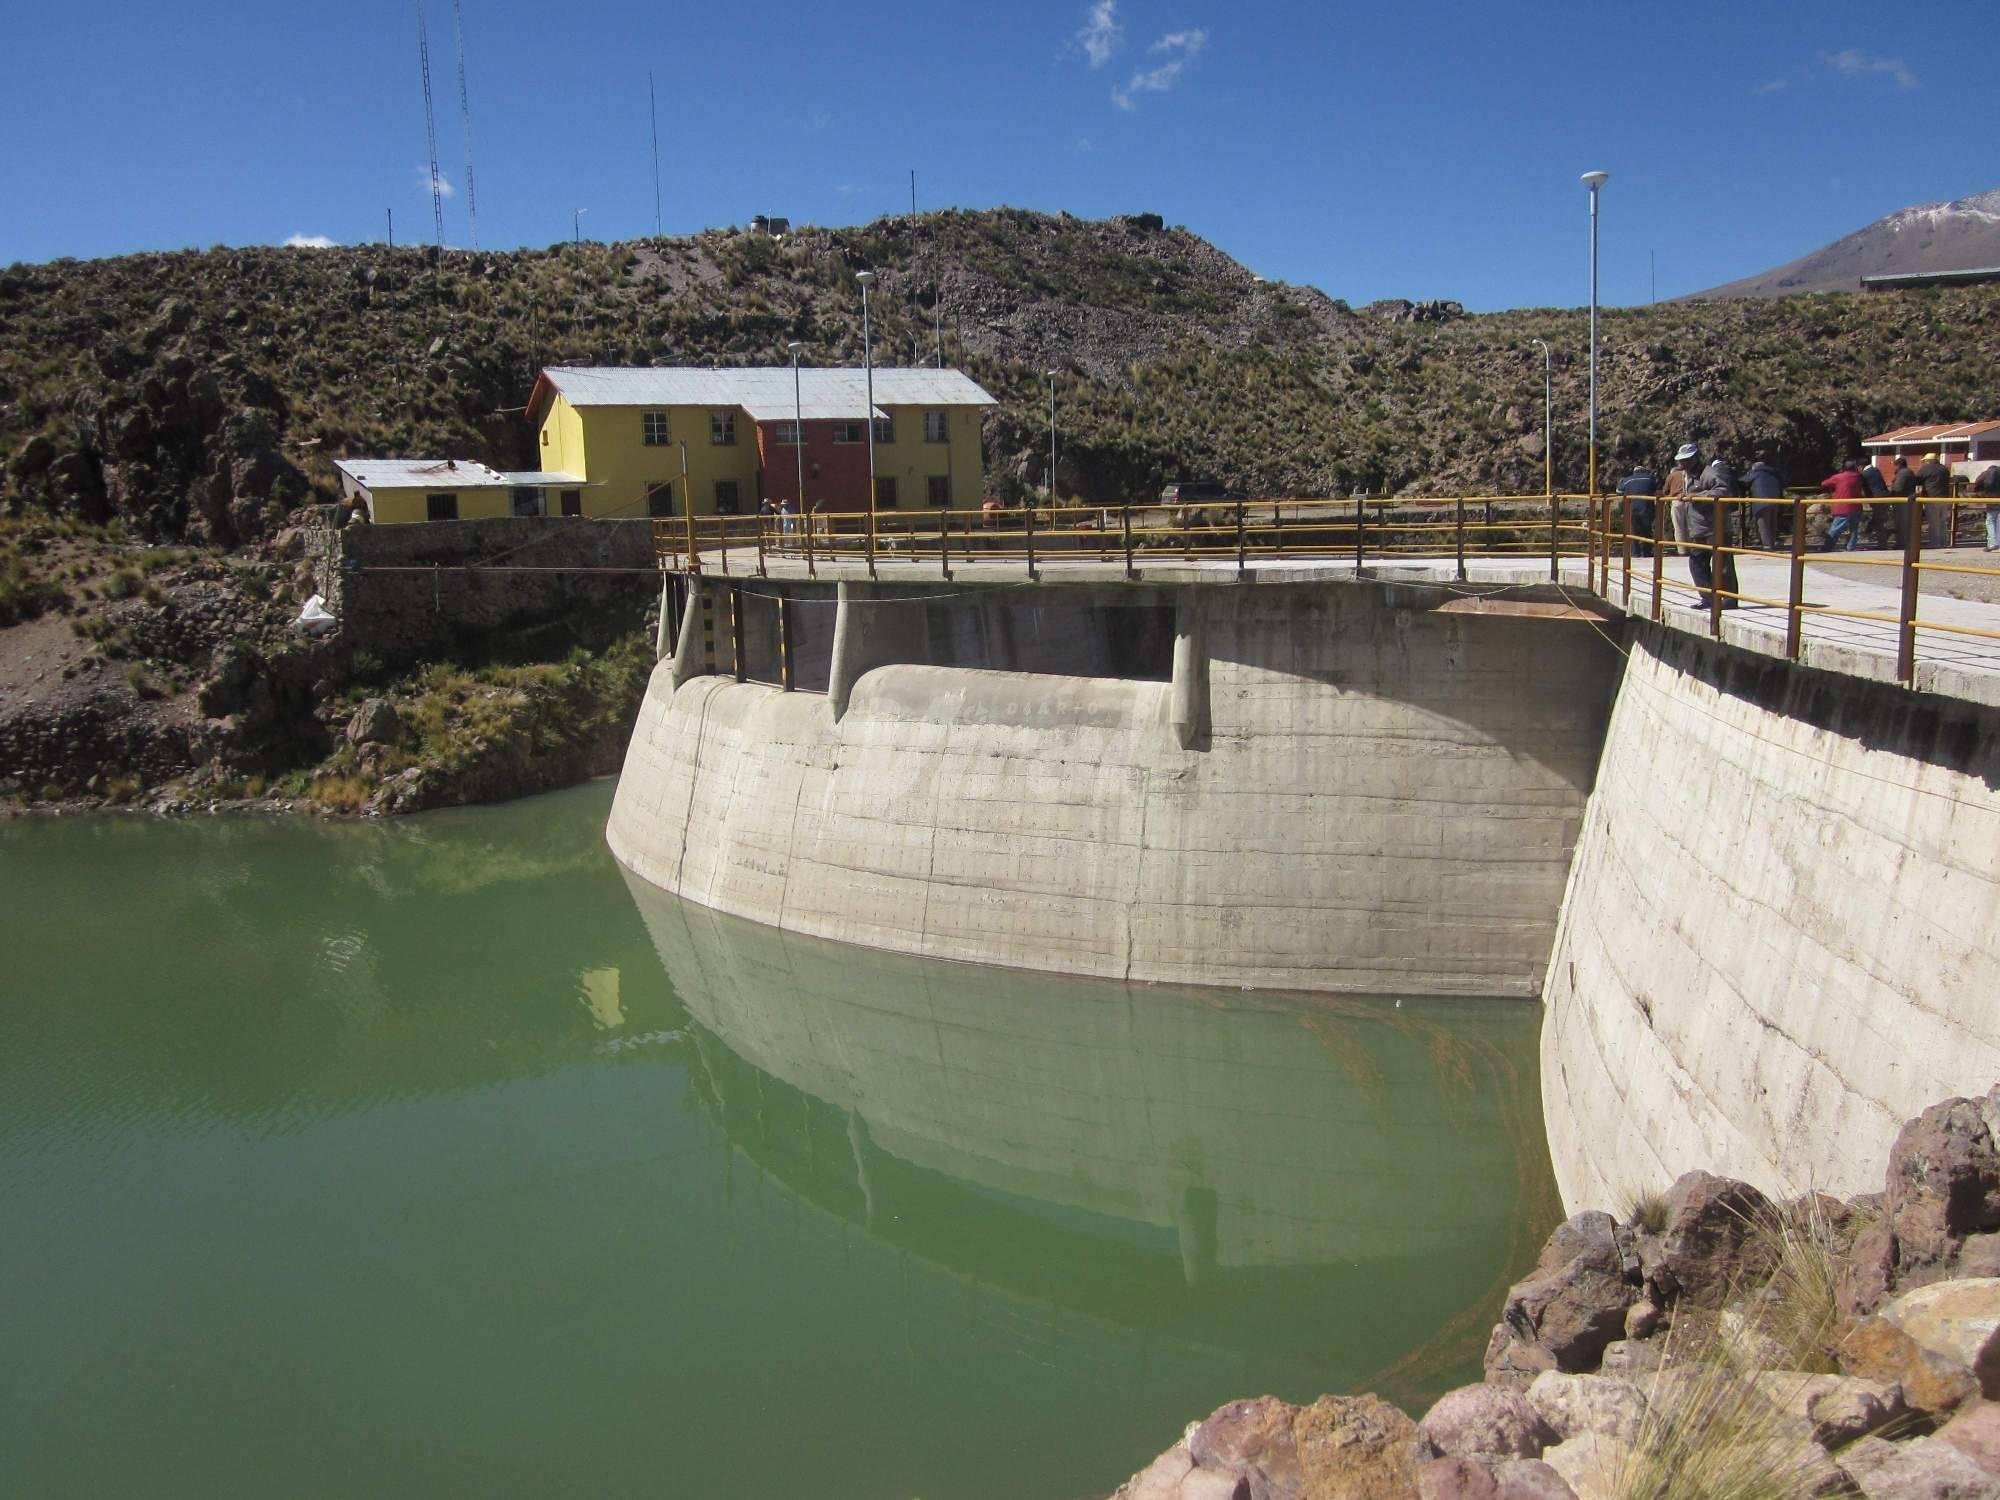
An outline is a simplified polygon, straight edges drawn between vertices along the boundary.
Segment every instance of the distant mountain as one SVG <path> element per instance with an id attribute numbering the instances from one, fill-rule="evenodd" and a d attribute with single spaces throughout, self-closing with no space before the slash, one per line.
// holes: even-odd
<path id="1" fill-rule="evenodd" d="M 1861 277 L 1897 273 L 1963 270 L 2000 266 L 2000 188 L 1964 198 L 1909 207 L 1891 214 L 1812 253 L 1764 273 L 1694 294 L 1700 298 L 1773 297 L 1802 293 L 1857 290 Z"/>

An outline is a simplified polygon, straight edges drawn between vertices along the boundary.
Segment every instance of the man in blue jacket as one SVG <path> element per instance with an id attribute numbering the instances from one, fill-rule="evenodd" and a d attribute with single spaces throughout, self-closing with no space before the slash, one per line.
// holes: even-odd
<path id="1" fill-rule="evenodd" d="M 1633 540 L 1633 556 L 1650 557 L 1655 536 L 1657 477 L 1649 466 L 1641 462 L 1617 487 L 1617 494 L 1633 497 L 1628 508 Z"/>

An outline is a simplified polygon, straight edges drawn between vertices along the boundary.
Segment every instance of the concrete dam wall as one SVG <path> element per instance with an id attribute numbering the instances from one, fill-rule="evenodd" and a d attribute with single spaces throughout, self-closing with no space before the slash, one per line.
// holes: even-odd
<path id="1" fill-rule="evenodd" d="M 1637 631 L 1581 838 L 1546 988 L 1541 1077 L 1551 1153 L 1566 1205 L 1615 1207 L 1695 1166 L 1740 1177 L 1773 1190 L 1877 1191 L 1882 1159 L 1900 1123 L 1945 1096 L 1983 1094 L 2000 1075 L 2000 799 L 2000 713 L 1977 705 L 1797 667 L 1657 626 Z"/>
<path id="2" fill-rule="evenodd" d="M 1355 992 L 1535 996 L 1539 991 L 1617 677 L 1618 657 L 1586 623 L 1456 610 L 1446 587 L 1332 581 L 1245 587 L 1069 587 L 1050 591 L 1068 624 L 1049 625 L 1017 591 L 953 591 L 957 625 L 941 633 L 923 600 L 938 588 L 842 585 L 839 602 L 798 598 L 788 607 L 817 621 L 794 637 L 825 642 L 826 695 L 709 674 L 725 655 L 716 584 L 692 591 L 675 658 L 654 674 L 607 829 L 613 854 L 642 879 L 705 905 L 792 931 L 926 956 L 1135 979 Z M 1144 610 L 1168 628 L 1114 652 L 1078 621 L 1093 611 Z M 990 666 L 930 665 L 950 641 L 977 640 Z"/>

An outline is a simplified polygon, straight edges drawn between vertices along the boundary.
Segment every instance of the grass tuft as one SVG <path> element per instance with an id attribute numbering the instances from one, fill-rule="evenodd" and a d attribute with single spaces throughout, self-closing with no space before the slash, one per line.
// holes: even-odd
<path id="1" fill-rule="evenodd" d="M 1666 1228 L 1668 1214 L 1665 1193 L 1655 1190 L 1633 1192 L 1627 1203 L 1627 1223 L 1632 1229 L 1651 1234 L 1658 1234 Z"/>

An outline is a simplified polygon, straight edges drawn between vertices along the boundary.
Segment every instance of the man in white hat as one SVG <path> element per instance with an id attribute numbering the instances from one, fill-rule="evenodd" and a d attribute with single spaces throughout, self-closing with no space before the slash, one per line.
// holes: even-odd
<path id="1" fill-rule="evenodd" d="M 1675 453 L 1675 463 L 1666 480 L 1662 497 L 1667 499 L 1673 537 L 1676 543 L 1684 543 L 1688 538 L 1688 503 L 1684 496 L 1700 473 L 1699 447 L 1693 442 L 1685 442 Z"/>

